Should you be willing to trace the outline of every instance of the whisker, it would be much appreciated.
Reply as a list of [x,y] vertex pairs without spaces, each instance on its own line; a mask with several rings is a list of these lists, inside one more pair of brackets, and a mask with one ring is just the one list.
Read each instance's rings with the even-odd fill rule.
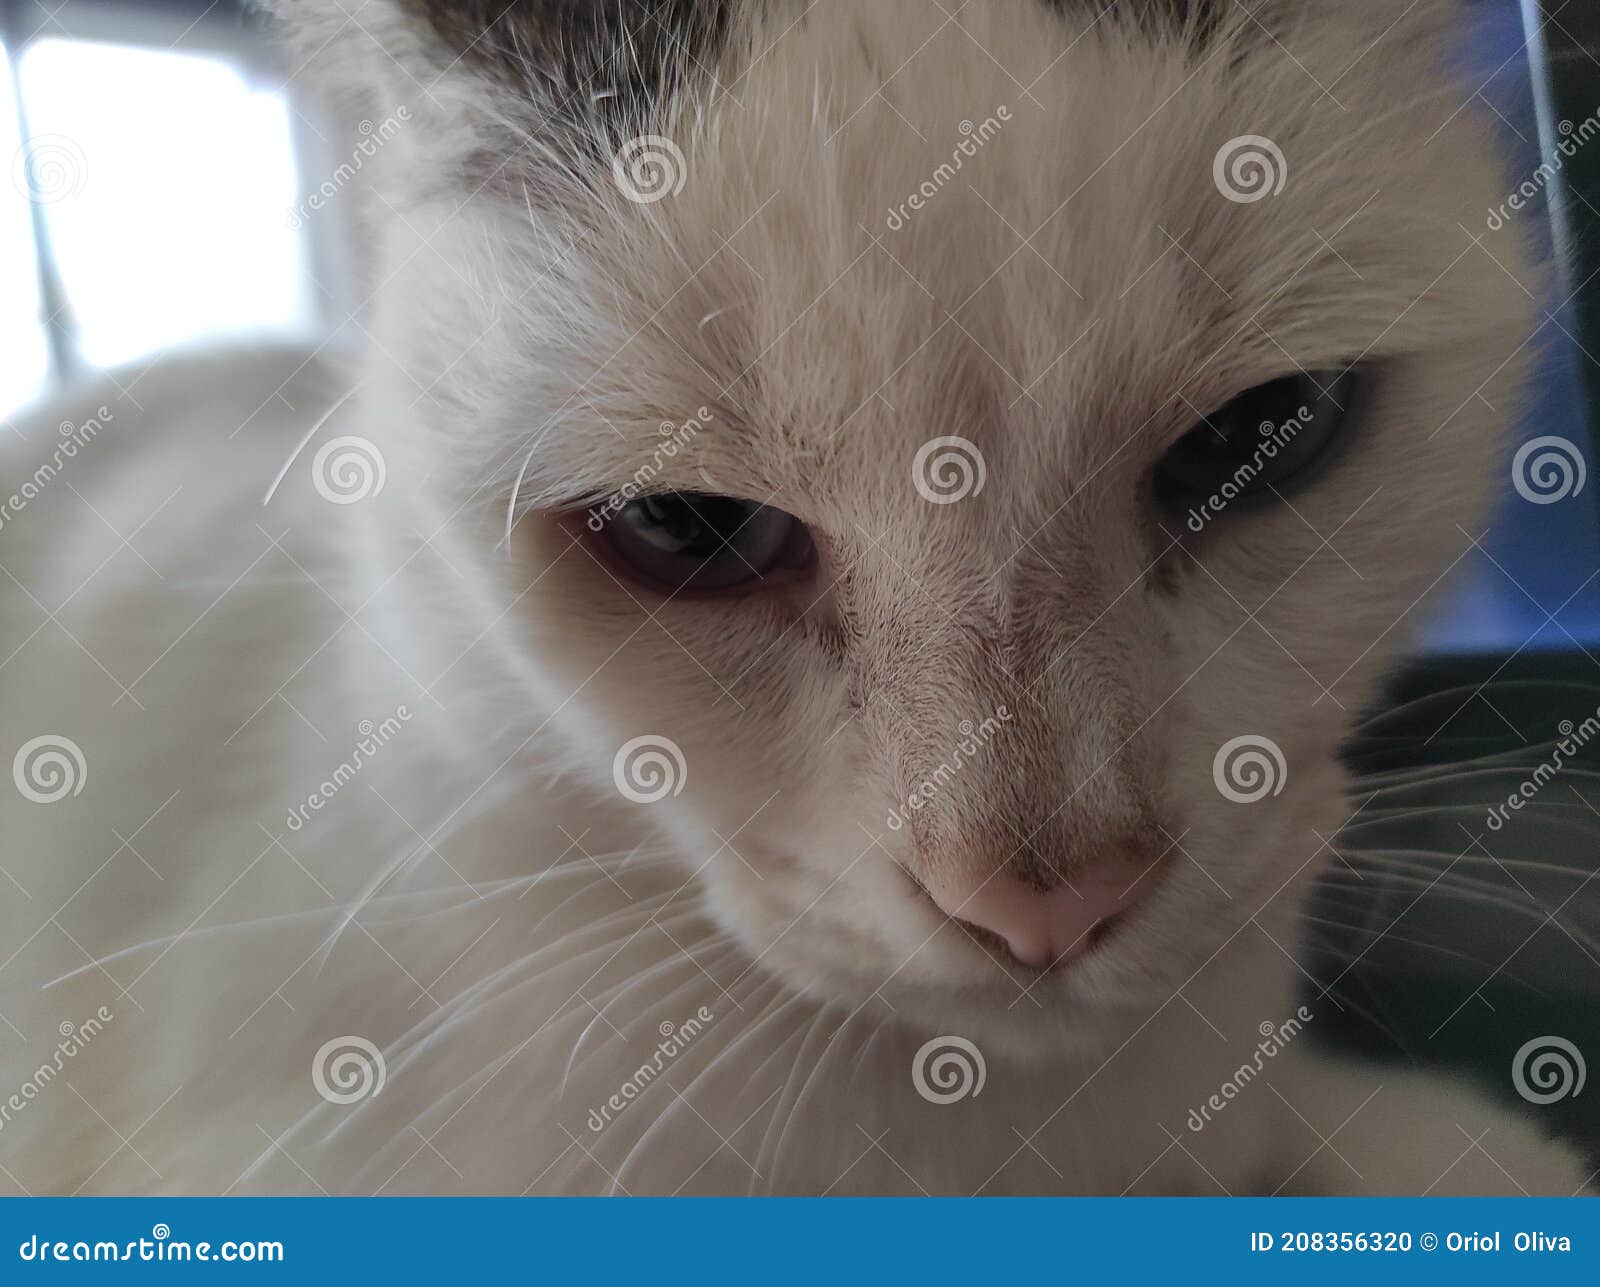
[[[1379,929],[1315,915],[1309,912],[1302,915],[1309,926],[1320,928],[1325,935],[1330,930],[1342,934],[1349,934],[1371,939],[1396,942],[1475,966],[1486,966],[1493,969],[1503,963],[1459,951],[1422,939],[1398,933],[1391,928]],[[1543,991],[1521,979],[1516,979],[1540,996],[1547,996]],[[1333,939],[1324,939],[1325,943],[1336,948],[1349,947]]]
[[[1435,893],[1458,902],[1479,905],[1510,913],[1523,919],[1547,923],[1554,919],[1555,913],[1526,899],[1518,900],[1476,881],[1451,882],[1406,871],[1393,871],[1386,874],[1392,882],[1418,894],[1419,898]],[[1600,942],[1580,926],[1574,926],[1569,920],[1560,921],[1560,928],[1572,936],[1575,941],[1594,952],[1600,953]],[[1329,883],[1357,893],[1364,888],[1335,879]]]
[[[818,1031],[830,1016],[829,1008],[821,1005],[804,1026],[800,1046],[766,1129],[757,1156],[757,1167],[764,1174],[772,1174],[775,1168],[777,1153],[776,1142],[786,1130],[792,1109],[791,1089],[803,1075],[808,1066],[807,1053]],[[753,1176],[748,1187],[748,1194],[754,1196],[757,1178]],[[791,1105],[785,1112],[785,1104]]]
[[1378,871],[1385,870],[1392,859],[1407,859],[1419,863],[1431,859],[1443,859],[1443,863],[1431,863],[1431,867],[1455,865],[1490,867],[1510,872],[1542,872],[1554,875],[1588,878],[1593,869],[1510,855],[1503,857],[1470,852],[1460,853],[1442,849],[1433,850],[1414,847],[1397,847],[1378,850],[1350,849],[1347,856],[1353,865],[1363,865]]
[[[703,977],[703,967],[697,959],[688,955],[679,955],[665,960],[620,985],[592,1003],[595,1013],[579,1034],[565,1063],[557,1097],[564,1095],[583,1044],[596,1025],[605,1019],[605,1009],[610,1005],[619,1003],[627,996],[663,975],[687,966],[694,970],[696,978]],[[731,934],[716,935],[701,946],[713,951],[732,940]],[[664,1007],[671,997],[657,1002]],[[602,1042],[600,1050],[610,1043]]]
[[[428,1104],[412,1115],[404,1127],[392,1137],[390,1143],[403,1142],[407,1132],[415,1130],[425,1137],[429,1134],[422,1125],[458,1100],[459,1104],[439,1122],[440,1127],[458,1112],[513,1058],[544,1034],[556,1035],[557,1025],[580,1015],[582,1011],[562,1008],[528,1034],[470,1076],[447,1088]],[[619,951],[613,938],[561,963],[581,969],[585,961],[604,951]],[[375,1101],[368,1099],[322,1137],[324,1143],[333,1141]],[[480,1012],[490,1001],[505,1001],[532,980],[522,980],[519,984],[494,994],[474,1008]],[[397,1079],[400,1071],[421,1055],[420,1045],[397,1064],[391,1065],[391,1078]],[[357,1177],[358,1183],[380,1166],[383,1154],[381,1149],[361,1170]],[[297,1130],[320,1110],[314,1108],[293,1128]],[[436,1044],[444,1034],[437,1032],[424,1039],[428,1045]],[[449,1025],[452,1030],[469,1016],[455,1016]],[[683,913],[683,920],[692,920],[693,913]]]
[[[582,925],[503,966],[458,993],[390,1045],[403,1065],[411,1062],[428,1047],[471,1020],[490,1004],[507,1000],[528,986],[538,982],[549,970],[570,964],[579,965],[598,954],[618,949],[619,938],[607,931],[637,920],[646,925],[657,912],[646,906],[631,906],[598,921]],[[599,941],[576,952],[572,940],[582,935],[599,936]],[[684,924],[693,919],[695,912],[680,913]],[[671,918],[667,923],[676,926],[680,918]]]
[[[675,1096],[673,1104],[650,1122],[630,1148],[617,1169],[611,1191],[613,1195],[619,1192],[631,1167],[643,1154],[659,1131],[663,1130],[671,1113],[684,1101]],[[758,995],[762,986],[775,985],[776,1008],[769,1006],[764,1016],[758,1016],[735,1040],[735,1046],[746,1040],[752,1040],[770,1024],[776,1022],[791,1005],[805,1005],[805,999],[796,993],[784,998],[784,985],[773,980],[761,979],[750,995]],[[781,1053],[799,1032],[799,1027],[781,1041],[773,1054]],[[700,1078],[696,1077],[682,1094],[686,1096]],[[757,1078],[753,1076],[746,1081],[753,1083]],[[760,1067],[765,1068],[767,1060]]]

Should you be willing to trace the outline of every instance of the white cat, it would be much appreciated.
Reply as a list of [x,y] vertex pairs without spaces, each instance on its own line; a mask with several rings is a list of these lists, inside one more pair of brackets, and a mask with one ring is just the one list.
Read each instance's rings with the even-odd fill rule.
[[1336,748],[1405,642],[1418,601],[1467,553],[1484,517],[1525,357],[1538,276],[1512,232],[1487,245],[1468,230],[1504,187],[1472,86],[1450,74],[1451,3],[905,2],[282,0],[300,78],[318,68],[400,129],[353,134],[376,242],[360,364],[280,350],[167,359],[17,425],[0,536],[0,726],[7,732],[2,915],[0,1174],[31,1192],[1574,1193],[1590,1168],[1532,1121],[1438,1076],[1335,1059],[1315,1039],[1331,998],[1297,996],[1300,907],[1350,809]]

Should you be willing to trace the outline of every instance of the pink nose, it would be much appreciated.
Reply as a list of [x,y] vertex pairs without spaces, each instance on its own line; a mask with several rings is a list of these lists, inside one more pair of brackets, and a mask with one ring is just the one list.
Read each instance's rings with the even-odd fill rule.
[[1145,898],[1153,882],[1154,868],[1141,874],[1134,868],[1106,866],[1073,876],[1069,881],[1044,892],[1004,868],[985,877],[928,880],[927,888],[937,906],[950,916],[1000,936],[1017,962],[1041,970],[1083,954],[1097,941],[1096,929]]

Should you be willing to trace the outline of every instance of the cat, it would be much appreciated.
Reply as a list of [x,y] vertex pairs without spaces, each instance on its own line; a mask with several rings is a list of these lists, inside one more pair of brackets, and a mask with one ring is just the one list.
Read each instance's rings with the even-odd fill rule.
[[17,792],[5,798],[4,1084],[31,1087],[0,1115],[0,1171],[23,1192],[586,1193],[1577,1193],[1592,1166],[1527,1112],[1435,1071],[1363,1064],[1317,1040],[1336,1000],[1298,965],[1303,904],[1352,808],[1337,748],[1405,647],[1418,603],[1472,548],[1503,465],[1542,272],[1515,228],[1488,244],[1469,230],[1505,187],[1493,129],[1450,56],[1461,12],[1447,1],[675,0],[280,0],[292,76],[352,96],[363,121],[322,200],[364,209],[370,275],[357,352],[272,348],[173,356],[105,380],[17,424],[7,477],[34,480],[0,532],[6,658],[0,703]]

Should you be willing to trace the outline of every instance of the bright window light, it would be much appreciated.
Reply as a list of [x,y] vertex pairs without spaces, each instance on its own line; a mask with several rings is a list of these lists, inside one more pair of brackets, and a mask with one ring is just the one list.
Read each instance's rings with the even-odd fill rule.
[[82,358],[106,367],[177,345],[242,334],[309,335],[314,323],[307,245],[289,223],[298,192],[289,107],[282,93],[253,86],[227,61],[212,57],[74,40],[46,39],[28,47],[18,69],[33,149],[55,148],[57,169],[35,181],[45,199],[52,247],[76,324]]
[[0,179],[0,355],[0,416],[40,395],[47,383],[49,363],[40,310],[25,167],[16,119],[10,108],[14,100],[9,64],[0,50],[0,159],[9,169]]

